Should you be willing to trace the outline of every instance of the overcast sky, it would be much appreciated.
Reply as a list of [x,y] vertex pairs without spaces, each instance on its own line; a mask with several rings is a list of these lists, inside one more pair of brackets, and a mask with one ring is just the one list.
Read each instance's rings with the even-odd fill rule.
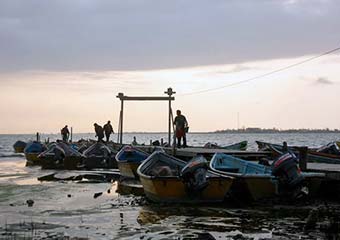
[[[240,126],[252,127],[303,128],[340,128],[340,103],[338,99],[340,88],[340,51],[264,78],[227,88],[221,88],[304,60],[340,46],[340,1],[320,0],[176,0],[169,1],[151,0],[54,0],[0,0],[0,109],[2,116],[0,120],[0,133],[57,132],[66,124],[73,126],[76,132],[88,132],[93,130],[93,122],[104,123],[110,118],[117,127],[120,102],[115,97],[118,92],[123,92],[127,95],[161,95],[170,86],[177,91],[174,109],[181,108],[187,117],[192,131],[208,131],[237,127],[236,116],[240,115]],[[162,103],[128,104],[126,110],[125,131],[167,131],[166,105]],[[200,95],[187,95],[183,94],[212,88],[218,90]]]
[[0,0],[0,71],[32,70],[85,71],[94,70],[133,70],[182,67],[232,63],[264,59],[291,57],[319,53],[340,44],[340,1],[322,0],[211,0],[174,0],[170,1],[148,0],[99,0],[61,0],[55,1],[33,0]]

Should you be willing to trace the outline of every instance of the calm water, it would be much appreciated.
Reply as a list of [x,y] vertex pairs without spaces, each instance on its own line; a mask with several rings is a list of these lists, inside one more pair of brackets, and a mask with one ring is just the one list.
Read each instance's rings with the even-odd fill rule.
[[[95,184],[70,182],[37,182],[37,177],[47,174],[53,171],[44,171],[36,167],[25,167],[25,158],[20,154],[14,154],[12,146],[15,141],[20,139],[26,141],[35,137],[28,135],[0,135],[0,239],[17,239],[21,238],[30,239],[58,239],[78,237],[93,239],[322,239],[326,236],[320,228],[304,232],[303,227],[310,210],[315,205],[301,206],[238,207],[223,205],[191,206],[175,206],[151,204],[141,197],[127,196],[120,196],[115,191],[117,183],[99,183]],[[215,142],[221,145],[226,145],[247,139],[249,143],[249,149],[256,150],[255,140],[259,140],[278,143],[285,141],[293,145],[305,145],[316,147],[340,139],[340,134],[188,134],[188,145],[202,145],[208,142]],[[148,143],[152,140],[167,139],[167,134],[126,134],[124,140],[128,144],[136,135],[138,143]],[[93,134],[76,134],[73,140],[94,138]],[[54,140],[60,136],[54,135],[42,135],[42,140],[47,139]],[[34,202],[33,206],[29,207],[25,202],[31,198]],[[97,192],[105,193],[96,199],[92,197]],[[336,210],[340,208],[335,205]]]

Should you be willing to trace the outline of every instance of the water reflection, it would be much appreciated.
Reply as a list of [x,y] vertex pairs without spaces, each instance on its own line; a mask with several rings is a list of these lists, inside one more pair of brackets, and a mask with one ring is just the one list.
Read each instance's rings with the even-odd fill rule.
[[[268,219],[267,213],[259,210],[257,211],[249,210],[227,209],[221,207],[199,206],[195,207],[167,206],[162,206],[153,205],[149,206],[143,206],[140,210],[136,221],[142,226],[149,229],[158,226],[158,228],[164,228],[162,233],[172,237],[181,236],[184,238],[214,239],[230,237],[240,235],[254,239],[267,238],[271,238],[273,233],[266,222]],[[183,236],[183,228],[187,231]],[[178,235],[180,231],[182,235]]]

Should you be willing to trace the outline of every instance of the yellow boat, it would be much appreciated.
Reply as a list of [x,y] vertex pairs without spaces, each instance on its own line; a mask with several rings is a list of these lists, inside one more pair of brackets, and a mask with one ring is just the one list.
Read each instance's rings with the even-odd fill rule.
[[[215,153],[210,162],[210,167],[213,171],[222,175],[231,176],[235,178],[232,188],[232,193],[237,199],[248,200],[258,200],[266,198],[271,198],[281,196],[288,196],[293,197],[293,195],[299,192],[304,185],[308,190],[308,195],[311,196],[317,195],[320,189],[320,186],[325,177],[324,173],[308,172],[299,172],[295,159],[295,155],[288,153],[281,156],[276,162],[275,167],[266,166],[257,163],[244,160],[233,156],[220,153]],[[275,174],[280,167],[280,173],[288,174],[286,178],[281,178]],[[296,175],[295,175],[285,170],[288,169],[296,169]],[[283,168],[284,164],[288,167]],[[285,183],[283,179],[287,181]]]
[[138,149],[131,146],[124,146],[116,155],[116,159],[121,176],[129,178],[138,178],[137,169],[142,162],[143,161],[150,155]]
[[136,196],[144,196],[144,192],[143,187],[139,181],[135,179],[127,178],[120,180],[117,181],[117,188],[116,192],[122,195],[128,195],[132,194]]
[[156,202],[167,202],[171,203],[180,202],[194,203],[207,202],[222,202],[225,198],[233,182],[233,178],[208,171],[204,164],[207,165],[206,161],[203,157],[199,159],[194,159],[188,163],[159,151],[152,154],[140,165],[137,171],[144,189],[144,193],[149,200]]
[[41,159],[37,156],[41,153],[25,153],[25,157],[27,161],[26,162],[26,166],[30,166],[39,165],[41,164]]
[[14,147],[14,152],[17,153],[24,153],[24,148],[26,147],[19,146],[18,147]]
[[26,146],[26,143],[22,141],[21,142],[20,140],[16,142],[13,146],[15,153],[24,153],[24,150]]

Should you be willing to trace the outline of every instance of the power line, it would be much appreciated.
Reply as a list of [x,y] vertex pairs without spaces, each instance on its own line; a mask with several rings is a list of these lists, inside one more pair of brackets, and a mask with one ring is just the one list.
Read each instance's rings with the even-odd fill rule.
[[267,73],[263,74],[253,77],[240,81],[221,86],[213,88],[201,90],[189,93],[180,94],[177,96],[186,96],[204,93],[219,90],[225,88],[230,87],[248,82],[261,78],[280,72],[297,66],[316,59],[326,55],[328,55],[332,53],[340,50],[340,47],[338,47],[328,51],[301,61],[295,63],[278,69],[276,70],[271,71]]

